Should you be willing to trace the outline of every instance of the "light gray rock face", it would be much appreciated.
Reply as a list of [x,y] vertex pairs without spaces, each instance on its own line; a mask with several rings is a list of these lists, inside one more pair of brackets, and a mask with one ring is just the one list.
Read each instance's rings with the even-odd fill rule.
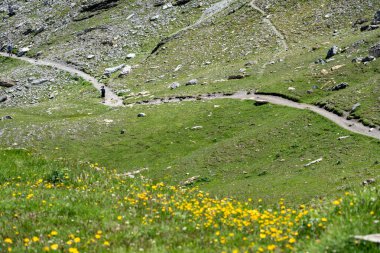
[[125,64],[121,64],[121,65],[109,68],[106,68],[104,72],[105,75],[111,75],[111,74],[116,72],[120,70],[125,67]]

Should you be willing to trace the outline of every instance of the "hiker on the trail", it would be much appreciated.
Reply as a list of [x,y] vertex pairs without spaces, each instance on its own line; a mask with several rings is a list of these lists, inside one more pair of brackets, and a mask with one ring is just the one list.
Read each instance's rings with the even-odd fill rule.
[[9,56],[12,56],[13,47],[12,43],[9,43],[7,46],[7,52]]
[[101,94],[101,98],[103,98],[104,100],[106,91],[105,88],[105,86],[101,86],[101,90],[100,88]]

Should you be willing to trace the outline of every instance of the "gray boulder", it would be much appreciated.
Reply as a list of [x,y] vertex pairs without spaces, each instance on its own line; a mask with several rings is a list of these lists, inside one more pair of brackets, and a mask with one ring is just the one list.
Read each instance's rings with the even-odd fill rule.
[[331,48],[330,48],[327,54],[326,59],[329,59],[338,54],[339,50],[339,47],[335,45]]
[[175,89],[180,87],[180,83],[176,82],[172,83],[169,87],[171,89]]
[[193,79],[189,81],[185,84],[186,86],[193,85],[197,85],[198,84],[198,80],[197,79]]
[[341,83],[331,88],[332,91],[335,91],[347,88],[349,85],[347,83],[343,82],[344,83]]

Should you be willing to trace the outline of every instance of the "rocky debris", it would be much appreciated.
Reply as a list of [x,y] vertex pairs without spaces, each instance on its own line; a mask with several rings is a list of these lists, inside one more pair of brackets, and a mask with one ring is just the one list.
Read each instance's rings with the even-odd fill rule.
[[128,59],[132,59],[136,57],[136,54],[134,53],[130,53],[125,57]]
[[332,91],[336,91],[347,88],[349,85],[347,83],[343,82],[344,83],[341,83],[331,88]]
[[37,80],[30,79],[31,81],[29,82],[33,85],[40,85],[44,83],[49,82],[49,80],[47,79],[35,79]]
[[89,4],[82,7],[79,11],[80,12],[94,12],[102,10],[106,10],[111,8],[117,6],[119,0],[103,0],[101,1],[97,1],[94,3]]
[[107,76],[111,75],[111,74],[116,72],[120,70],[125,67],[125,64],[121,64],[121,65],[109,68],[106,68],[104,72],[104,75],[108,75]]
[[341,140],[349,138],[351,136],[342,136],[337,138],[339,139],[337,140]]
[[136,116],[139,117],[146,117],[146,114],[144,113],[140,113]]
[[354,104],[352,108],[351,107],[351,112],[355,112],[361,105],[361,103],[357,102],[359,103]]
[[198,84],[198,80],[197,79],[193,79],[189,81],[185,84],[186,86],[193,85],[197,85]]
[[330,48],[326,56],[326,59],[330,59],[331,58],[339,53],[339,47],[335,45],[331,48]]
[[180,87],[180,83],[176,82],[175,82],[169,85],[170,90],[171,89],[175,89]]
[[187,179],[186,180],[181,182],[180,184],[184,186],[188,186],[192,185],[197,182],[200,178],[200,176],[195,176],[191,177]]
[[369,235],[363,235],[365,236],[358,235],[354,236],[355,239],[360,240],[371,242],[375,243],[380,244],[380,234],[371,234]]
[[323,159],[322,157],[320,158],[310,162],[305,165],[304,166],[304,167],[308,167],[314,164],[321,162]]
[[95,58],[95,55],[91,54],[89,56],[88,54],[86,58],[88,59],[91,59]]
[[5,101],[9,98],[7,96],[3,95],[4,96],[0,96],[0,103],[6,102]]
[[369,54],[374,57],[380,57],[380,41],[379,43],[373,46],[369,49]]
[[0,79],[0,86],[3,87],[9,88],[15,86],[17,84],[16,81],[9,79]]
[[257,99],[259,100],[255,100],[254,104],[255,106],[259,106],[264,105],[270,103],[266,100]]
[[198,130],[203,129],[203,126],[195,126],[190,129],[192,130]]
[[192,0],[175,0],[175,3],[174,1],[173,6],[180,6],[188,3]]
[[377,181],[373,178],[365,180],[362,182],[362,186],[367,186],[367,185],[375,183]]
[[132,72],[132,67],[128,65],[124,66],[126,67],[123,67],[120,73],[119,77],[123,76],[128,75]]
[[297,89],[293,87],[288,87],[288,91],[295,91]]
[[115,122],[111,119],[104,119],[104,121],[107,125],[108,124]]

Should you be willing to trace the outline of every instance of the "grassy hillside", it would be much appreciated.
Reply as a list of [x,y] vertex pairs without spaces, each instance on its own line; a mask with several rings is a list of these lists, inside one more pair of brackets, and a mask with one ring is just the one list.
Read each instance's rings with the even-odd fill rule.
[[[250,101],[226,100],[221,99],[205,101],[131,107],[111,109],[91,102],[97,99],[91,88],[78,84],[65,87],[65,96],[60,96],[55,100],[24,108],[12,108],[2,109],[1,114],[13,116],[13,120],[0,121],[2,132],[1,147],[21,147],[34,150],[46,157],[79,163],[86,162],[98,163],[123,172],[144,168],[150,168],[146,173],[150,178],[176,184],[194,176],[200,176],[200,187],[220,196],[237,196],[245,198],[251,195],[259,195],[269,202],[276,198],[285,197],[293,201],[305,201],[315,197],[334,194],[359,187],[361,181],[377,176],[379,145],[379,141],[349,133],[311,112],[270,105],[257,107]],[[322,162],[307,168],[303,165],[322,157]],[[136,117],[141,112],[145,113],[146,117]],[[307,187],[307,190],[299,191],[297,187]],[[350,136],[346,139],[338,140],[341,136]]]
[[2,251],[22,252],[26,250],[30,252],[54,251],[69,252],[134,252],[138,251],[161,252],[239,252],[252,251],[267,252],[280,251],[287,252],[303,250],[337,252],[359,251],[374,252],[378,249],[374,244],[356,241],[350,236],[376,232],[379,227],[376,221],[379,210],[378,191],[374,188],[368,188],[358,194],[347,192],[340,198],[333,200],[327,199],[308,205],[291,205],[289,208],[284,200],[278,200],[278,204],[270,206],[263,206],[257,194],[242,202],[229,198],[221,199],[215,198],[195,188],[181,188],[151,181],[136,173],[133,179],[126,174],[120,174],[113,170],[102,167],[96,164],[83,164],[76,167],[70,167],[61,163],[51,163],[23,150],[1,150],[0,155],[2,162],[0,166],[2,173],[0,184],[0,191],[3,197],[0,224],[3,228],[0,233]]

